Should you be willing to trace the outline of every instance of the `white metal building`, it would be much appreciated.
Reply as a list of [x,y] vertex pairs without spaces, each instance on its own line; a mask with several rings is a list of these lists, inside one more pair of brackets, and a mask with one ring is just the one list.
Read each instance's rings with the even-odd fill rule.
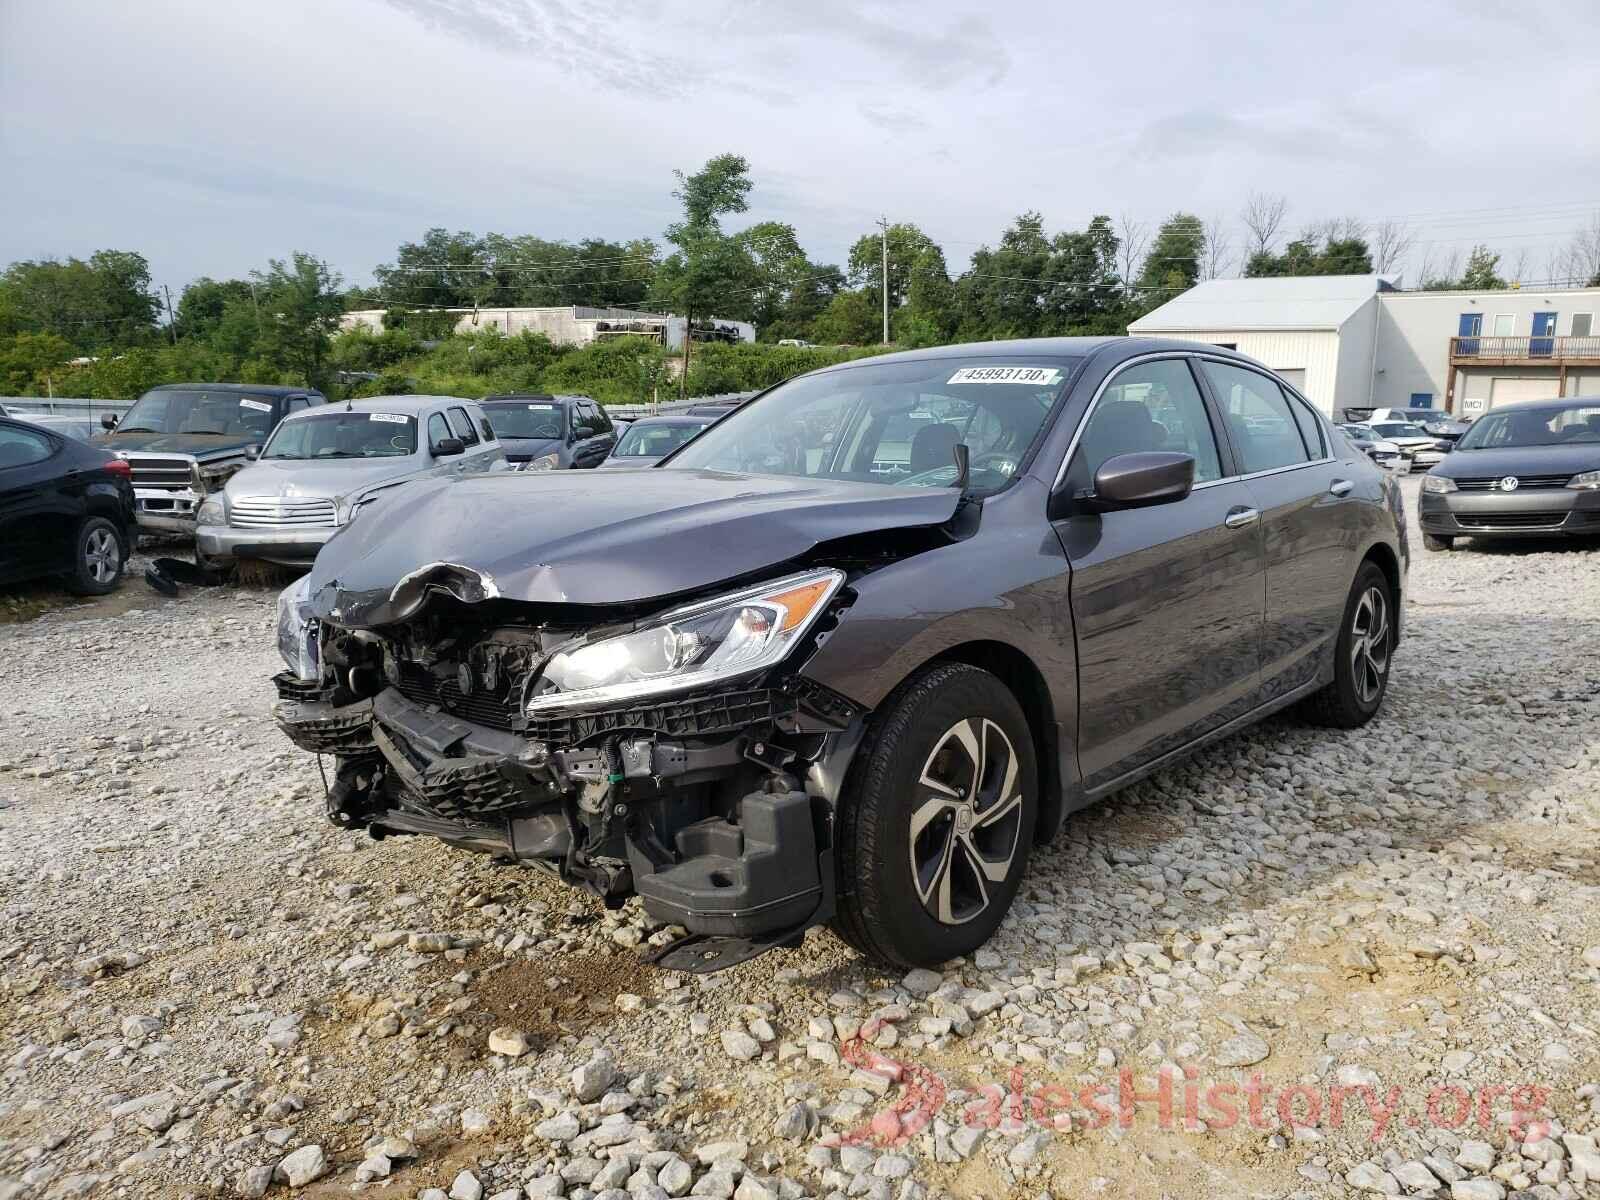
[[1377,407],[1434,408],[1471,416],[1502,403],[1567,395],[1600,395],[1600,288],[1542,290],[1513,288],[1467,292],[1402,292],[1384,277],[1368,275],[1217,280],[1202,283],[1129,325],[1131,334],[1169,337],[1237,348],[1276,370],[1331,416],[1360,415]]
[[1190,340],[1237,349],[1273,369],[1331,417],[1345,408],[1365,405],[1377,318],[1375,295],[1391,284],[1377,275],[1210,280],[1200,284],[1130,324],[1129,334]]
[[[682,346],[688,321],[683,317],[629,309],[559,306],[555,307],[462,308],[442,310],[457,316],[456,333],[467,333],[494,330],[506,335],[529,331],[541,333],[557,344],[583,345],[610,337],[649,336],[676,350]],[[364,327],[378,333],[384,329],[385,309],[348,311],[341,317],[341,330]],[[754,342],[756,331],[751,323],[711,318],[710,322],[732,340]]]

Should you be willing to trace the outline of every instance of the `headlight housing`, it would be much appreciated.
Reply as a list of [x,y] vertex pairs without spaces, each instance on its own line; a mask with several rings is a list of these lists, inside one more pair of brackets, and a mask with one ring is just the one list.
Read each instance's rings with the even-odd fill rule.
[[227,524],[227,510],[225,493],[212,493],[200,504],[196,512],[196,521],[198,525],[219,526]]
[[1458,490],[1457,485],[1453,479],[1444,476],[1431,474],[1424,475],[1421,486],[1423,491],[1439,494],[1454,492]]
[[277,642],[281,657],[298,679],[315,682],[320,676],[319,625],[310,612],[310,578],[307,574],[280,592],[277,603]]
[[825,610],[845,580],[842,570],[823,569],[788,576],[757,587],[674,610],[631,632],[556,653],[538,677],[525,707],[530,715],[566,708],[624,701],[703,686],[771,667],[784,659]]
[[551,453],[533,459],[523,464],[521,469],[529,471],[539,471],[557,469],[559,465],[559,454]]
[[1600,490],[1600,470],[1578,473],[1564,486],[1568,488],[1578,490]]

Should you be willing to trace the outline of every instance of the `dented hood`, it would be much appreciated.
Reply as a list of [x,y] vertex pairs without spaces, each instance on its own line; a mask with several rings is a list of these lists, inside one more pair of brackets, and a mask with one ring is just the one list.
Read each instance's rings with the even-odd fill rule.
[[315,613],[345,626],[369,627],[407,618],[436,589],[470,602],[499,598],[535,603],[601,605],[664,599],[785,563],[824,541],[881,530],[939,525],[950,519],[959,503],[956,490],[682,469],[650,469],[637,471],[506,473],[413,482],[385,497],[331,539],[317,556],[308,584]]

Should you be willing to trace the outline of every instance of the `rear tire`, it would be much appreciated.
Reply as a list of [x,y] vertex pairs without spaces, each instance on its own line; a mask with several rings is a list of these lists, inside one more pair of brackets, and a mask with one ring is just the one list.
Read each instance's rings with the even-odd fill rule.
[[79,595],[104,595],[118,587],[126,556],[126,549],[122,534],[110,520],[102,517],[89,517],[79,526],[74,549],[73,568],[66,578],[67,590]]
[[1314,724],[1349,730],[1364,725],[1376,714],[1385,696],[1397,637],[1394,594],[1385,573],[1369,559],[1358,570],[1343,614],[1340,632],[1335,644],[1334,680],[1308,698],[1303,707],[1303,715]]
[[1452,535],[1436,535],[1424,532],[1422,538],[1424,549],[1432,552],[1449,551],[1454,548],[1456,538]]
[[953,663],[933,667],[903,684],[873,719],[840,802],[838,909],[832,928],[863,954],[902,967],[931,966],[971,952],[992,937],[1013,901],[1027,864],[1038,808],[1038,775],[1030,727],[1015,696],[997,677],[974,666]]

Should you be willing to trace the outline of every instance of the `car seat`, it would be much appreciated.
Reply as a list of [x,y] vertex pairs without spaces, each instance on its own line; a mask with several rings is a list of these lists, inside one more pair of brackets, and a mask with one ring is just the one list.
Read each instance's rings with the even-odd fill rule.
[[916,474],[941,467],[954,465],[953,449],[959,439],[959,431],[953,423],[937,422],[922,427],[914,435],[910,449],[908,466],[911,473]]

